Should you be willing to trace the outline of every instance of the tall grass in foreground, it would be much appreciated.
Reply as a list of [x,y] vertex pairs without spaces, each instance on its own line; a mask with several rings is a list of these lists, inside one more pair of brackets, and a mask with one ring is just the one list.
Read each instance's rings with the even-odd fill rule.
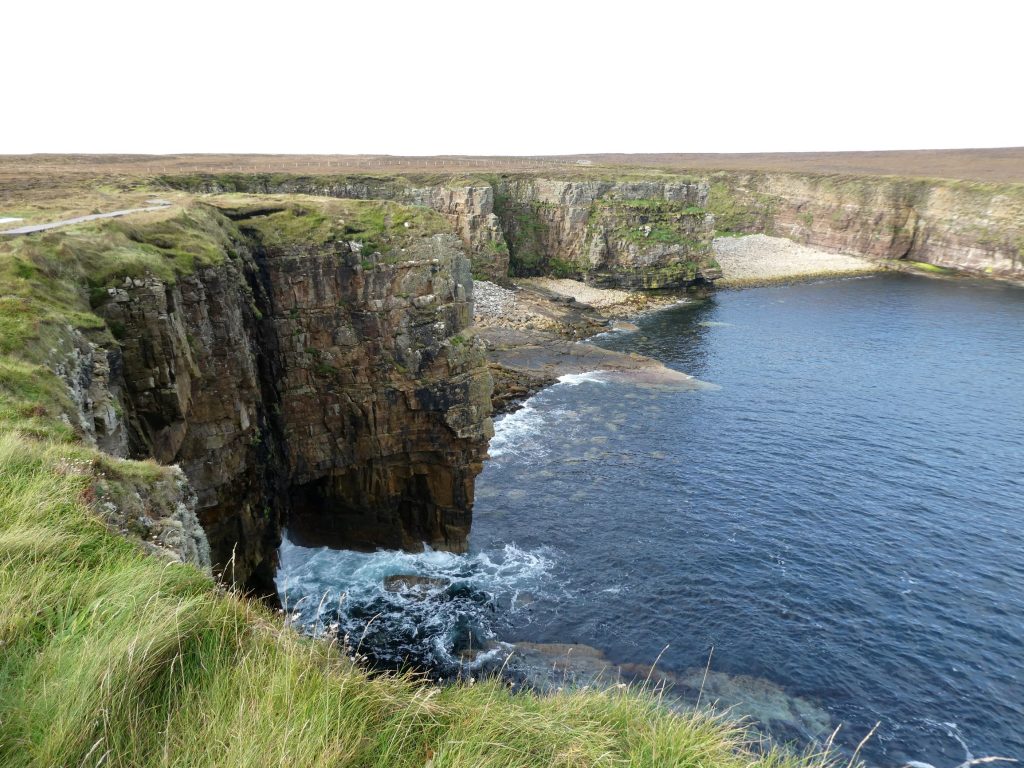
[[661,766],[794,768],[826,761],[749,752],[742,730],[709,713],[669,714],[653,694],[635,691],[573,692],[547,697],[510,693],[499,681],[437,689],[400,676],[369,677],[326,643],[299,637],[261,607],[219,590],[199,570],[146,557],[129,541],[108,532],[87,510],[89,472],[68,471],[64,456],[70,448],[7,433],[0,435],[0,766],[417,766]]

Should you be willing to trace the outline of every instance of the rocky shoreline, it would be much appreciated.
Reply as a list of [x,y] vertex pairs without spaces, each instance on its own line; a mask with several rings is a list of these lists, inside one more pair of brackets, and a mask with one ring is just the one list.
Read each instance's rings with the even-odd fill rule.
[[[610,657],[601,649],[584,643],[486,640],[476,645],[470,633],[470,646],[456,651],[453,665],[420,670],[432,682],[443,686],[460,681],[472,683],[481,678],[495,676],[514,691],[530,691],[550,696],[564,690],[589,690],[646,689],[655,692],[666,707],[684,712],[701,703],[753,727],[767,744],[805,746],[825,741],[834,728],[830,714],[812,699],[791,694],[769,679],[711,669],[711,659],[704,665],[674,671],[660,665],[660,658],[639,662]],[[385,592],[403,597],[420,610],[441,609],[458,588],[449,577],[411,573],[385,575],[381,586]],[[326,635],[338,640],[337,631],[320,622]],[[519,593],[517,599],[530,603],[532,595]],[[345,644],[345,653],[351,655],[354,651]]]
[[[628,319],[706,296],[706,292],[685,294],[596,287],[577,280],[536,277],[519,279],[504,286],[485,280],[475,280],[473,335],[484,343],[494,385],[492,405],[496,414],[516,409],[525,399],[565,376],[599,371],[608,376],[626,377],[640,385],[698,388],[702,383],[647,356],[609,351],[585,341],[603,332],[637,330]],[[885,270],[886,265],[866,259],[823,251],[776,237],[749,235],[717,238],[714,242],[716,258],[722,266],[722,276],[714,283],[731,289],[813,278],[865,275]]]
[[684,300],[680,296],[597,288],[576,281],[535,278],[522,281],[513,288],[506,288],[484,281],[476,281],[474,325],[471,331],[484,345],[494,384],[492,406],[496,414],[516,410],[526,398],[566,376],[597,372],[607,377],[626,378],[638,385],[691,389],[701,387],[703,383],[650,357],[607,350],[584,340],[604,332],[636,330],[636,326],[621,318],[674,305]]

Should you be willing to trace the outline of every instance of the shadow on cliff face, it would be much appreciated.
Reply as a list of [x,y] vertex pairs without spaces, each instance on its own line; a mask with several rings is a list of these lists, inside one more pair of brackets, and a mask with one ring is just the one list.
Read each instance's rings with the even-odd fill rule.
[[[257,594],[271,594],[281,527],[291,516],[308,541],[348,547],[465,550],[472,508],[474,479],[481,469],[490,432],[491,381],[480,346],[460,335],[471,320],[472,278],[463,246],[440,214],[384,202],[305,200],[271,205],[259,198],[197,207],[211,233],[198,232],[192,218],[181,219],[182,234],[210,246],[210,263],[172,280],[148,276],[99,293],[97,310],[117,333],[123,379],[123,408],[133,456],[181,465],[198,495],[197,513],[209,539],[215,570]],[[151,234],[142,230],[133,235],[148,244]]]
[[[324,547],[371,552],[379,548],[419,552],[428,547],[453,552],[465,552],[471,519],[472,488],[459,487],[453,474],[444,464],[444,457],[435,456],[417,466],[405,461],[382,461],[295,486],[290,491],[288,525],[290,540],[303,547]],[[428,463],[429,474],[422,472]]]

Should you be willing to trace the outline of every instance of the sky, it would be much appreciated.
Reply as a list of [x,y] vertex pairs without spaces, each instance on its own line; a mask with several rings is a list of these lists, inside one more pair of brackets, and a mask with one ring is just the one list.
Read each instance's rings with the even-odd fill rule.
[[184,152],[533,155],[618,152],[726,152],[860,150],[1024,146],[1022,27],[1024,8],[1015,0],[958,2],[740,2],[718,1],[538,2],[339,0],[329,3],[204,0],[55,2],[8,3],[0,12],[0,152],[180,153]]

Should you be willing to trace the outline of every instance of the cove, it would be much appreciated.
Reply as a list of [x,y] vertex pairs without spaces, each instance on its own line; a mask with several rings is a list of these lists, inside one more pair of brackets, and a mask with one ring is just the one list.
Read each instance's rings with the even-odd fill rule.
[[[333,615],[380,657],[451,660],[460,647],[489,641],[578,642],[599,648],[614,664],[651,663],[682,679],[705,666],[733,681],[732,696],[766,685],[827,715],[848,750],[879,720],[882,724],[864,753],[871,764],[896,765],[911,759],[952,766],[971,754],[1024,757],[1024,588],[1024,535],[1021,528],[1024,394],[1021,389],[1024,293],[996,284],[882,275],[728,292],[640,319],[638,331],[597,338],[601,346],[649,355],[715,386],[680,393],[595,375],[575,377],[546,390],[498,422],[477,495],[468,556],[339,553],[284,545],[278,585],[289,584],[295,596],[332,591],[349,601]],[[379,586],[384,575],[413,572],[447,578],[439,604],[394,595]]]

